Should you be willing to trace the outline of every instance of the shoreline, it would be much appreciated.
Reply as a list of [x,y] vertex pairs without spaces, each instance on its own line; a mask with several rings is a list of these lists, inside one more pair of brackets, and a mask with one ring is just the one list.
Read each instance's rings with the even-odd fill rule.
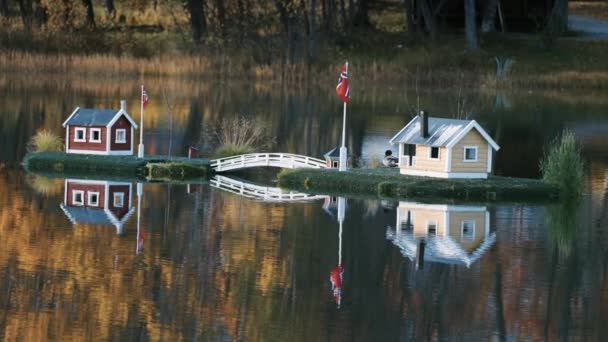
[[500,201],[525,201],[554,200],[559,198],[559,192],[557,187],[545,183],[541,180],[493,176],[487,179],[446,179],[400,175],[397,169],[379,168],[377,169],[352,169],[345,172],[339,172],[334,169],[306,169],[284,170],[280,173],[278,183],[280,187],[299,191],[337,195],[356,195],[374,196],[379,198],[402,199],[421,199],[440,198],[444,200],[457,200],[491,202]]

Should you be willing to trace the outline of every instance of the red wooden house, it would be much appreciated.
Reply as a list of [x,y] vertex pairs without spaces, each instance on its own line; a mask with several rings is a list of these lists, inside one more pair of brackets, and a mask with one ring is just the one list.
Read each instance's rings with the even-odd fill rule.
[[65,179],[64,200],[60,206],[66,215],[73,224],[79,223],[83,224],[100,225],[113,225],[117,228],[117,233],[121,234],[125,223],[135,210],[131,205],[132,193],[132,184],[124,182],[98,181],[88,180]]
[[117,110],[111,110],[76,108],[63,124],[66,129],[66,153],[92,154],[107,155],[132,155],[133,151],[134,129],[139,127],[126,111],[126,100],[121,102],[121,109]]

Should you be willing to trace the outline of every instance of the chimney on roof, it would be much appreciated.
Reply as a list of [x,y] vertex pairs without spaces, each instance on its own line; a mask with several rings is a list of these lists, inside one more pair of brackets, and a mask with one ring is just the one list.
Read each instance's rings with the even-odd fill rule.
[[125,111],[126,113],[127,109],[126,100],[122,100],[120,101],[121,105],[121,110]]
[[425,110],[421,110],[419,115],[420,119],[420,134],[422,138],[427,138],[429,137],[428,126],[428,114]]

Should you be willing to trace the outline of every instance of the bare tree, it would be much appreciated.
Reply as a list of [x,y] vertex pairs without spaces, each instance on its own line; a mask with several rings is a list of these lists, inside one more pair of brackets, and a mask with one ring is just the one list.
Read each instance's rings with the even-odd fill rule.
[[498,8],[498,0],[486,0],[483,12],[481,27],[481,32],[486,33],[494,31],[495,26],[495,22]]
[[202,41],[205,34],[207,30],[207,25],[205,13],[204,0],[187,0],[187,8],[190,15],[190,24],[192,31],[192,36],[194,41],[198,43]]
[[82,0],[83,5],[85,6],[87,19],[87,25],[90,27],[95,27],[94,9],[93,8],[92,0]]
[[465,35],[466,47],[467,51],[472,52],[477,51],[479,47],[478,46],[477,32],[476,19],[476,10],[475,12],[476,0],[465,0],[465,4],[464,8],[465,14]]

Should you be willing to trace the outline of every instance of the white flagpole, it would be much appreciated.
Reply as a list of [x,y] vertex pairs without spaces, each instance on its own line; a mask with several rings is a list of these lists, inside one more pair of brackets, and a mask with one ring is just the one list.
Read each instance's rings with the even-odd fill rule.
[[141,209],[141,200],[143,193],[143,187],[142,183],[137,183],[137,188],[138,204],[137,221],[137,225],[136,246],[136,255],[140,253],[139,246],[140,229]]
[[345,216],[346,199],[343,197],[339,197],[338,200],[338,210],[339,232],[339,258],[338,265],[342,265],[342,239],[343,223]]
[[138,157],[143,159],[144,155],[143,132],[144,126],[144,106],[143,99],[144,85],[141,86],[140,103],[141,107],[140,124],[140,140],[138,148]]
[[[342,139],[342,144],[340,148],[340,154],[339,171],[346,171],[347,169],[347,149],[345,145],[346,125],[347,102],[344,102],[343,112],[343,116]],[[346,74],[348,75],[348,62],[346,62],[345,65]]]

